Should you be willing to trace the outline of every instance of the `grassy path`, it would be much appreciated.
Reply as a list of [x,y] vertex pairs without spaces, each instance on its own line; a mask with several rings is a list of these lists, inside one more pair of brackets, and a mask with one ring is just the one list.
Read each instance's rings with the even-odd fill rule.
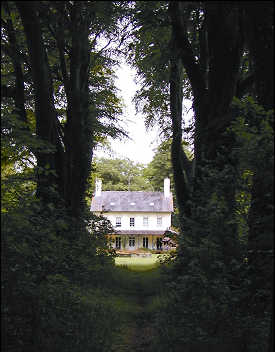
[[[115,303],[119,309],[121,316],[121,325],[118,330],[111,352],[154,352],[154,340],[156,333],[153,324],[153,320],[154,304],[161,289],[160,270],[152,261],[138,259],[131,262],[128,268],[124,267],[117,267],[116,276],[117,283],[114,295]],[[126,258],[117,258],[121,260]],[[125,264],[123,261],[119,264]]]

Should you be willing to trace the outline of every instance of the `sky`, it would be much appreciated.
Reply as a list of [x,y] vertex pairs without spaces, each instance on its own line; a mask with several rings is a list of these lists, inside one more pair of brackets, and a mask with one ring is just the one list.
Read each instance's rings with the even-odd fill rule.
[[123,62],[116,73],[117,77],[116,86],[121,90],[119,95],[123,97],[125,108],[124,106],[122,120],[123,120],[122,127],[127,131],[131,140],[122,141],[109,139],[114,154],[107,153],[100,150],[95,151],[95,155],[99,157],[110,157],[112,156],[120,158],[128,158],[136,162],[147,164],[153,159],[154,153],[153,149],[159,145],[160,141],[158,138],[158,132],[156,128],[149,131],[146,131],[143,118],[141,114],[136,114],[134,103],[131,101],[138,87],[134,81],[135,71],[125,64]]
[[[110,139],[109,140],[113,153],[107,152],[100,150],[95,150],[95,156],[99,157],[116,158],[128,158],[135,162],[146,164],[150,163],[152,160],[155,152],[154,151],[161,142],[159,138],[159,132],[158,128],[152,128],[148,131],[146,131],[143,118],[141,114],[136,114],[134,104],[132,100],[136,91],[138,88],[137,84],[134,82],[135,72],[131,67],[122,62],[116,73],[117,79],[115,82],[120,91],[119,95],[123,97],[125,108],[124,107],[122,119],[123,121],[122,127],[127,131],[131,140],[122,141]],[[188,120],[191,118],[191,111],[187,116]],[[184,103],[190,106],[190,102],[187,101]]]

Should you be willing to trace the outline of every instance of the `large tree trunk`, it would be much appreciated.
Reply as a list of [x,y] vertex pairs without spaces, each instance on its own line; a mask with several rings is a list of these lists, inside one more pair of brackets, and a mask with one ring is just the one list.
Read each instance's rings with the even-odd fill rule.
[[72,24],[72,43],[70,68],[69,94],[67,97],[68,102],[67,117],[67,122],[65,130],[66,160],[65,197],[66,204],[73,216],[78,217],[84,208],[84,197],[87,179],[89,174],[92,157],[93,125],[93,117],[89,109],[89,92],[88,81],[89,77],[90,55],[89,41],[88,37],[89,33],[89,22],[82,18],[83,2],[76,2],[72,10],[71,18]]
[[[181,2],[170,2],[169,9],[172,25],[172,39],[174,46],[172,51],[170,93],[173,136],[174,154],[179,153],[179,140],[181,136],[181,115],[180,100],[182,92],[179,69],[179,58],[175,58],[177,51],[189,79],[193,95],[193,106],[195,114],[194,153],[195,153],[193,186],[195,191],[203,193],[205,188],[210,186],[203,183],[203,169],[208,161],[215,162],[215,168],[221,172],[224,167],[224,163],[218,164],[216,160],[218,150],[226,144],[228,152],[230,152],[232,142],[228,137],[227,141],[223,135],[231,121],[230,106],[236,90],[239,77],[240,60],[243,50],[243,38],[241,28],[242,17],[237,8],[228,3],[210,2],[205,2],[205,18],[200,35],[202,52],[199,62],[195,57],[188,37],[187,26],[185,22],[185,4]],[[190,217],[190,209],[185,205],[190,199],[190,186],[191,180],[185,164],[179,162],[179,157],[173,156],[172,161],[175,177],[175,186],[178,205],[183,211],[185,216]],[[230,210],[234,209],[235,195],[234,184],[230,187],[226,185],[223,194]],[[223,245],[225,249],[235,255],[236,246]],[[230,238],[230,243],[237,243],[237,231],[235,231],[236,239]],[[215,184],[213,190],[209,190],[209,194],[215,192]],[[203,206],[201,198],[199,206]]]
[[[91,8],[87,7],[84,2],[75,2],[70,8],[71,47],[70,52],[70,74],[67,74],[67,69],[64,58],[64,42],[61,37],[57,38],[57,44],[60,56],[61,68],[67,100],[67,120],[64,131],[64,140],[59,129],[59,124],[55,107],[51,75],[46,51],[43,42],[43,35],[38,14],[38,2],[21,1],[17,3],[26,35],[32,70],[35,94],[35,104],[37,136],[52,145],[55,150],[49,151],[41,150],[36,153],[38,171],[37,196],[47,202],[49,187],[57,184],[59,197],[65,200],[66,207],[71,215],[78,218],[85,207],[85,201],[84,197],[92,159],[94,117],[89,110],[89,85],[88,87],[90,62],[89,29],[92,16]],[[54,170],[57,176],[47,171]],[[61,139],[65,142],[63,147]]]
[[[248,26],[247,37],[248,45],[252,55],[255,73],[256,97],[258,103],[267,111],[274,108],[274,76],[273,29],[273,2],[255,2],[246,9],[246,18]],[[253,178],[253,182],[251,198],[251,205],[249,215],[249,248],[251,251],[251,262],[257,262],[257,256],[255,251],[268,250],[273,250],[273,212],[272,208],[273,202],[273,182],[272,159],[267,160],[266,171],[264,170],[255,168]],[[259,262],[256,266],[260,270]],[[267,269],[262,268],[263,272]]]
[[[7,19],[6,28],[8,34],[10,46],[10,53],[13,66],[15,75],[15,90],[14,94],[15,108],[15,112],[19,117],[20,120],[26,123],[27,122],[27,118],[25,106],[24,80],[23,76],[22,65],[19,58],[19,52],[17,43],[16,36],[13,26],[12,19]],[[10,11],[8,1],[4,5],[10,16]],[[26,128],[27,130],[27,125]]]
[[[252,285],[251,300],[254,301],[255,294],[259,290],[265,290],[270,293],[258,303],[254,309],[254,313],[260,316],[264,313],[266,309],[271,309],[272,316],[270,326],[269,346],[267,351],[274,351],[274,345],[273,330],[274,322],[273,297],[274,289],[274,271],[273,267],[274,263],[273,259],[274,253],[274,215],[273,210],[274,200],[273,155],[268,155],[265,159],[265,168],[255,167],[252,183],[251,203],[248,220],[249,232],[248,237],[249,263],[251,270],[251,277]],[[255,89],[257,102],[267,111],[274,108],[274,21],[273,17],[274,13],[273,2],[269,1],[263,2],[255,2],[245,9],[247,25],[247,38],[248,46],[252,56],[255,74]],[[274,128],[274,119],[270,123]]]
[[176,46],[175,38],[173,38],[171,51],[173,52],[173,57],[171,58],[170,81],[170,106],[172,122],[172,132],[173,130],[171,149],[171,157],[173,168],[174,182],[177,202],[179,209],[179,221],[182,233],[184,231],[184,220],[183,215],[190,217],[191,213],[190,205],[191,181],[192,177],[191,170],[191,163],[188,159],[182,147],[182,70],[183,70],[181,57],[178,49]]
[[45,48],[43,42],[42,30],[37,11],[37,2],[24,1],[15,2],[22,20],[26,36],[32,71],[32,76],[34,85],[35,99],[36,129],[36,133],[38,138],[47,143],[47,146],[42,146],[36,151],[37,165],[37,196],[46,202],[51,200],[49,193],[49,187],[53,187],[63,182],[51,172],[49,174],[49,170],[57,172],[62,166],[62,159],[60,156],[60,143],[57,132],[56,124],[57,117],[53,97],[53,91],[50,72]]
[[[239,74],[240,61],[243,49],[243,36],[241,30],[241,17],[237,8],[228,3],[207,2],[205,5],[206,9],[205,24],[202,29],[207,32],[208,43],[207,41],[208,50],[204,50],[201,60],[202,64],[196,60],[192,50],[192,47],[188,39],[187,30],[183,14],[184,8],[184,4],[180,2],[170,2],[169,9],[172,22],[172,29],[175,45],[175,50],[179,50],[182,60],[183,66],[188,76],[192,89],[194,99],[193,106],[195,114],[195,154],[197,170],[202,159],[215,160],[217,151],[224,141],[222,135],[231,122],[231,116],[229,108],[236,90]],[[181,85],[177,94],[180,95]],[[204,55],[210,55],[206,59]],[[209,71],[206,76],[205,70]]]

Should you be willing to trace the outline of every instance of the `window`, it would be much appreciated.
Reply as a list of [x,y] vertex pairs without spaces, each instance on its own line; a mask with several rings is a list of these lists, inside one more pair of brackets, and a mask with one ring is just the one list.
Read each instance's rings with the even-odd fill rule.
[[148,217],[143,217],[143,226],[148,226]]
[[121,249],[121,237],[116,237],[116,249]]
[[130,227],[134,227],[135,225],[135,218],[130,218]]
[[129,237],[129,247],[135,247],[135,237]]
[[157,226],[161,226],[162,224],[162,217],[157,217]]
[[144,237],[143,240],[143,248],[148,248],[148,237]]
[[121,227],[121,217],[116,217],[116,227]]
[[162,250],[162,239],[161,238],[157,238],[157,248],[158,250]]

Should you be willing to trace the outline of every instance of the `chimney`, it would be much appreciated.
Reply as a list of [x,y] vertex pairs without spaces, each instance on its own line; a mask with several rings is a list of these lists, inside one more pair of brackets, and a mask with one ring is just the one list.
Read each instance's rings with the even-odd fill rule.
[[165,178],[164,181],[164,197],[166,198],[170,197],[170,180],[169,178]]
[[102,181],[101,180],[96,178],[95,185],[95,197],[100,196],[101,196],[102,185]]

